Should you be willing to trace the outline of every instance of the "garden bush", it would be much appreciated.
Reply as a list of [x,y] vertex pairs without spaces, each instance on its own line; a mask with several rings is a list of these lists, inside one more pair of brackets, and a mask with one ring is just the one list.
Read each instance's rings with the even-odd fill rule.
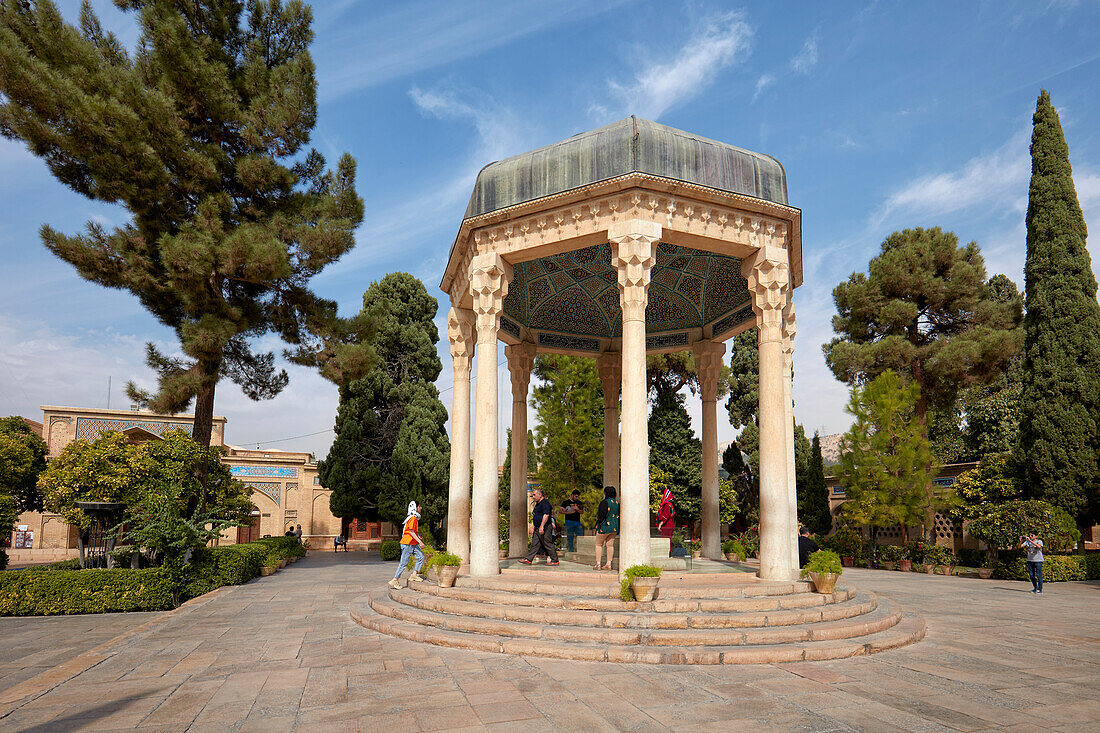
[[972,549],[962,549],[957,552],[958,564],[969,567],[981,567],[987,558],[988,550]]
[[[1044,582],[1091,580],[1100,579],[1100,553],[1092,552],[1083,555],[1060,555],[1044,554],[1043,571]],[[1025,556],[1002,559],[995,568],[994,577],[1009,580],[1028,580]]]
[[54,571],[59,570],[80,570],[80,560],[74,557],[73,559],[65,560],[47,564],[32,566],[22,569],[25,572]]
[[384,540],[380,546],[380,556],[383,561],[390,561],[399,559],[401,552],[400,543],[396,540]]
[[0,615],[24,616],[167,610],[174,607],[172,582],[160,569],[133,570],[127,569],[100,570],[55,570],[51,572],[6,572],[0,575]]
[[7,554],[3,548],[0,548],[0,570],[6,569],[9,559]]
[[181,594],[182,598],[187,599],[199,596],[225,585],[239,585],[260,575],[260,570],[270,549],[259,542],[245,544],[222,546],[211,548],[200,548],[194,551],[191,562],[185,568],[186,579]]
[[867,561],[864,552],[864,541],[860,533],[848,527],[842,527],[825,541],[825,549],[831,550],[841,557],[853,557],[855,564],[860,565]]

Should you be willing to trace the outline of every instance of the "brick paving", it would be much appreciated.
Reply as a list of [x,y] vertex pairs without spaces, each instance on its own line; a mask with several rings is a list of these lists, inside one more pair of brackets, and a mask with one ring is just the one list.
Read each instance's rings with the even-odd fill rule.
[[[152,621],[47,673],[15,687],[0,682],[0,731],[111,730],[168,731],[271,731],[312,729],[329,731],[512,730],[536,731],[647,730],[964,730],[1096,730],[1100,719],[1100,582],[1049,584],[1043,597],[1032,596],[1025,584],[850,569],[843,580],[856,587],[874,591],[925,615],[928,637],[916,645],[876,655],[829,662],[709,667],[653,666],[549,660],[472,652],[413,643],[371,632],[349,620],[349,603],[389,579],[394,566],[357,553],[315,554],[273,576],[211,594]],[[88,637],[89,616],[64,619],[3,619],[0,659],[56,658],[54,649],[79,650],[76,637]],[[104,615],[91,624],[98,634],[115,622]],[[48,620],[49,634],[32,631]]]

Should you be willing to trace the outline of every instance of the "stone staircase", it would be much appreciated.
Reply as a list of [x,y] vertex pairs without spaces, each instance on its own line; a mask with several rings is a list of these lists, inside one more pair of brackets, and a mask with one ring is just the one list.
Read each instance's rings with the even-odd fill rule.
[[674,664],[765,663],[834,659],[883,651],[919,641],[925,633],[924,619],[872,594],[840,586],[833,594],[816,594],[808,582],[763,582],[748,574],[663,574],[658,597],[651,603],[622,602],[614,575],[546,570],[524,572],[510,571],[493,578],[460,577],[454,588],[442,588],[431,581],[415,582],[399,590],[382,588],[354,601],[350,612],[354,620],[367,628],[409,640],[480,651],[595,661]]

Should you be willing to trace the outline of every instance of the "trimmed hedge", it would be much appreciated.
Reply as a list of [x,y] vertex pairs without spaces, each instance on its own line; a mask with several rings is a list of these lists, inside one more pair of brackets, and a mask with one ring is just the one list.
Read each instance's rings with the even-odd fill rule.
[[20,569],[20,572],[59,571],[68,570],[80,570],[80,561],[77,557],[72,559],[65,560],[47,564],[30,566]]
[[[1043,571],[1044,582],[1074,581],[1100,579],[1100,553],[1092,552],[1083,555],[1060,555],[1044,554]],[[995,570],[994,577],[1009,580],[1028,580],[1026,557],[1015,557],[999,562]]]
[[401,554],[401,548],[400,543],[396,540],[384,540],[380,546],[380,558],[384,561],[390,561],[399,559]]
[[167,610],[174,607],[171,580],[158,569],[133,570],[127,569],[57,570],[50,572],[34,572],[16,571],[0,573],[0,615],[20,616],[99,613],[126,611],[152,611]]
[[184,599],[193,598],[225,585],[239,585],[259,576],[261,567],[278,565],[283,558],[303,557],[307,552],[295,538],[283,536],[259,539],[251,543],[210,548],[200,548],[194,552],[191,563],[184,567],[186,578],[181,595]]

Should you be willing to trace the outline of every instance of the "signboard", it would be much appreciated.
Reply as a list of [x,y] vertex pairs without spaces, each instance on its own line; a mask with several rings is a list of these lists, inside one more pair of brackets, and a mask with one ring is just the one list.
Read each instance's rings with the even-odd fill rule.
[[20,525],[21,528],[16,530],[14,534],[14,549],[33,549],[34,530],[26,529],[26,525]]

